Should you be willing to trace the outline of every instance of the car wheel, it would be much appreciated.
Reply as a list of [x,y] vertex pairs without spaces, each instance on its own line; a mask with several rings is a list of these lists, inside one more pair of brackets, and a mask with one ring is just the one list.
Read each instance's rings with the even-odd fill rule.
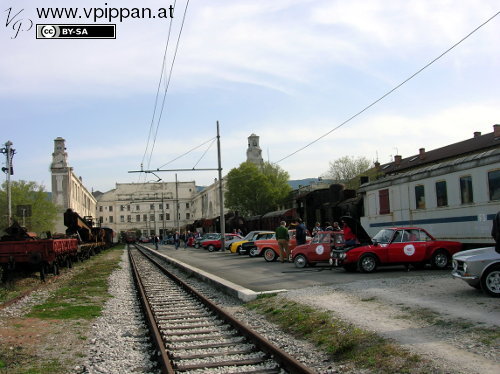
[[266,248],[264,252],[264,257],[267,262],[272,262],[276,260],[277,256],[275,252],[270,248]]
[[306,267],[308,263],[306,258],[304,255],[300,254],[296,256],[294,260],[294,263],[297,268],[302,268]]
[[215,251],[215,247],[213,245],[209,245],[207,249],[208,249],[209,252],[211,252]]
[[249,256],[252,257],[256,257],[260,254],[259,253],[256,247],[252,247],[249,252]]
[[481,279],[481,289],[485,292],[490,296],[495,297],[500,297],[500,265],[494,265],[485,271]]
[[357,268],[357,264],[346,264],[348,265],[343,265],[343,268],[348,272],[356,272]]
[[242,245],[238,246],[236,251],[238,255],[241,255],[241,246]]
[[372,254],[365,254],[359,259],[358,264],[359,267],[362,272],[366,273],[370,273],[375,271],[377,267],[378,263],[376,256]]
[[200,244],[198,243],[197,243],[193,246],[197,249],[200,248]]
[[443,250],[437,250],[433,255],[431,259],[431,266],[436,269],[446,269],[449,264],[449,257],[447,252]]

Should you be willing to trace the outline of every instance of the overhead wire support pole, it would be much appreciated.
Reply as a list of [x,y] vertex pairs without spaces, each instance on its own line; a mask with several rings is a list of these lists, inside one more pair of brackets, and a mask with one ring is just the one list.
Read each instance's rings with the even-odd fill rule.
[[[225,227],[224,206],[223,185],[222,174],[221,157],[220,136],[219,121],[217,121],[217,137],[218,168],[195,168],[195,167],[188,169],[162,169],[158,168],[156,169],[144,170],[141,163],[141,169],[128,171],[128,173],[150,173],[157,177],[159,182],[161,179],[154,173],[161,172],[167,172],[190,171],[213,171],[217,170],[218,172],[219,187],[220,215],[221,243],[222,247],[220,248],[225,251]],[[175,174],[176,196],[176,207],[177,209],[176,216],[178,228],[180,231],[180,219],[178,216],[178,207],[177,184],[178,186],[177,178],[177,174]],[[175,220],[174,223],[175,226]]]
[[220,218],[221,240],[221,251],[225,251],[225,225],[224,208],[223,191],[222,174],[221,157],[220,136],[219,125],[219,121],[217,121],[217,138],[218,160],[218,166],[219,188],[220,214]]

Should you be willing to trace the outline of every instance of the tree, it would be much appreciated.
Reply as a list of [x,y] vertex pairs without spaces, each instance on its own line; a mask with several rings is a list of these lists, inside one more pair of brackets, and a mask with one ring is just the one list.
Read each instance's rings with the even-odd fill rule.
[[365,157],[361,157],[345,156],[332,161],[334,162],[329,162],[330,167],[328,171],[324,175],[325,178],[332,179],[340,183],[343,183],[349,185],[349,183],[354,177],[358,176],[363,173],[370,168],[371,162]]
[[[23,225],[23,219],[22,215],[17,215],[16,207],[19,205],[27,205],[31,206],[31,217],[26,217],[25,222],[26,228],[30,231],[39,233],[45,231],[53,231],[54,229],[58,211],[57,206],[51,201],[47,192],[45,192],[44,187],[35,182],[21,181],[11,181],[11,202],[13,219]],[[8,227],[8,212],[7,189],[6,181],[0,187],[0,231]]]
[[241,215],[248,216],[264,214],[277,209],[289,195],[291,188],[288,184],[289,174],[277,165],[266,162],[260,167],[250,162],[244,162],[237,168],[233,168],[228,174],[226,178],[227,184],[227,191],[225,194],[225,204],[230,210],[238,211]]

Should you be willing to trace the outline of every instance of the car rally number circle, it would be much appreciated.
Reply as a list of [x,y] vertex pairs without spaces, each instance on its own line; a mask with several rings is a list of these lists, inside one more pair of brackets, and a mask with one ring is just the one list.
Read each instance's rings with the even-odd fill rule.
[[324,246],[322,245],[318,245],[315,250],[315,251],[318,255],[322,255],[324,252]]
[[414,245],[410,244],[409,244],[404,247],[404,252],[407,256],[411,256],[414,255],[415,251],[415,249]]

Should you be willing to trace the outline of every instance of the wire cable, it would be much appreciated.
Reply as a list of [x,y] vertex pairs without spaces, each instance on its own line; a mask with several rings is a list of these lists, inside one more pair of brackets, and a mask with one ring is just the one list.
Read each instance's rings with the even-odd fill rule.
[[216,137],[215,137],[210,144],[198,161],[197,161],[193,167],[193,171],[195,169],[198,164],[203,158],[207,153],[215,142],[216,141]]
[[419,74],[424,70],[430,66],[464,41],[481,28],[500,14],[500,12],[499,11],[464,37],[437,57],[416,72],[382,96],[337,126],[321,136],[309,143],[290,154],[282,158],[275,163],[277,164],[286,159],[307,148],[346,124],[363,113],[398,89]]
[[164,164],[157,168],[157,170],[158,170],[171,163],[177,160],[195,150],[206,144],[211,141],[213,142],[216,138],[217,137],[214,137],[210,139],[197,146],[193,148],[181,155]]
[[[161,84],[163,77],[165,69],[166,62],[166,58],[169,44],[172,27],[173,19],[171,17],[170,21],[166,44],[163,59],[160,77],[158,84],[155,100],[153,113],[149,130],[146,147],[142,159],[141,164],[141,168],[146,157],[150,142],[152,133],[153,133],[154,123],[158,101]],[[176,0],[175,0],[173,6],[174,10],[176,5]]]
[[158,119],[155,133],[148,162],[148,169],[150,164],[157,138],[159,127],[164,109],[165,101],[170,83],[174,65],[176,58],[184,25],[186,17],[188,7],[189,3],[189,0],[187,0],[182,21],[175,49],[173,59],[171,65],[169,74],[162,102],[160,113]]

